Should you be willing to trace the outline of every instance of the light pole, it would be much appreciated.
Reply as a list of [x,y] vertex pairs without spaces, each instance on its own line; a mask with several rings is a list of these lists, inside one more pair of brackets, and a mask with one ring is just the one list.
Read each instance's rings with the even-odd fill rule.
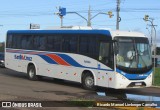
[[59,16],[61,20],[61,27],[63,27],[63,16],[67,15],[66,14],[66,8],[60,7],[59,8],[59,12],[53,14],[55,14]]
[[80,14],[76,12],[66,12],[66,8],[59,7],[59,12],[55,13],[57,15],[61,18],[61,28],[63,25],[63,16],[65,16],[67,14],[76,14],[82,18],[87,22],[87,26],[91,26],[91,20],[100,14],[110,15],[109,16],[111,19],[113,15],[114,16],[111,11],[107,12],[108,13],[100,12],[98,13],[92,17],[91,16],[90,6],[89,8],[88,15],[88,19],[83,16]]
[[153,22],[154,19],[153,18],[149,18],[149,15],[145,15],[145,18],[144,16],[143,20],[148,21],[151,23],[152,30],[151,33],[151,39],[152,39],[153,33],[153,28],[155,32],[154,46],[152,45],[152,41],[151,42],[151,49],[152,47],[153,46],[154,52],[154,66],[153,79],[152,83],[154,84],[155,68],[156,66],[156,30],[155,26],[156,26],[158,25],[154,25]]
[[86,21],[87,23],[88,21],[85,17],[80,14],[76,12],[67,12],[67,14],[76,14]]
[[[110,10],[108,13],[100,12],[93,16],[94,17],[89,16],[91,17],[87,17],[89,18],[87,19],[78,13],[76,12],[67,12],[67,14],[76,14],[82,18],[87,22],[87,26],[91,26],[91,20],[100,14],[102,14],[109,15],[110,19],[113,15],[114,16]],[[90,15],[92,14],[87,14]]]

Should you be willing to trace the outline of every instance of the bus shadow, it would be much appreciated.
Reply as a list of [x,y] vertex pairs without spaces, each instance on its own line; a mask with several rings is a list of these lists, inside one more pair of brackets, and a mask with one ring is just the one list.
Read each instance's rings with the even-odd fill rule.
[[[43,77],[38,80],[38,81],[47,83],[51,83],[61,85],[73,87],[78,88],[82,88],[81,84],[76,82],[69,81],[65,80],[52,78],[48,77]],[[2,70],[1,68],[0,75],[7,76],[11,77],[18,78],[30,81],[32,80],[29,80],[26,73],[19,72],[15,71],[5,68],[3,68]]]
[[48,77],[44,77],[39,80],[40,81],[48,83],[52,83],[56,84],[61,85],[72,87],[78,88],[82,88],[82,85],[79,83],[71,81],[60,79],[52,78]]
[[2,68],[0,74],[4,76],[10,76],[16,78],[27,79],[27,75],[24,73],[11,70],[6,68]]

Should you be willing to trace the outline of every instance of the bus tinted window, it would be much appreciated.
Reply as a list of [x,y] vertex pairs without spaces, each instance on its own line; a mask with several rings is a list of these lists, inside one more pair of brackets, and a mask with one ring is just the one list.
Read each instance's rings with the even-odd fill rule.
[[17,42],[17,37],[14,35],[12,39],[12,48],[17,48],[17,45],[16,47],[17,43],[16,40]]
[[38,50],[40,46],[39,40],[40,42],[39,38],[40,40],[40,36],[36,35],[34,35],[33,40],[33,50]]
[[53,50],[56,52],[61,52],[62,42],[62,38],[60,37],[63,37],[59,35],[55,35],[53,38],[54,42],[53,43]]
[[21,41],[20,45],[21,43],[21,48],[24,49],[28,49],[32,50],[33,48],[33,39],[32,35],[21,35]]
[[95,34],[68,34],[64,33],[62,34],[18,34],[8,35],[7,42],[7,47],[10,48],[24,49],[33,50],[45,51],[60,52],[73,53],[77,53],[91,57],[95,59],[98,59],[99,53],[99,49],[100,43],[101,41],[105,41],[109,42],[111,40],[106,38],[109,38],[103,35]]
[[78,39],[76,35],[64,35],[63,37],[62,50],[63,52],[67,52],[76,53],[77,51],[77,47]]
[[78,47],[77,49],[78,45],[78,37],[75,35],[71,37],[70,40],[70,52],[77,53]]
[[92,58],[96,58],[97,60],[98,52],[98,43],[99,43],[97,39],[97,36],[95,35],[81,35],[79,39],[79,53],[85,55],[92,57]]
[[47,47],[49,51],[54,51],[54,36],[50,35],[48,37]]
[[93,36],[92,34],[92,36],[88,38],[88,53],[92,55],[93,55],[97,54],[98,56],[97,52],[98,54],[98,45],[97,36]]
[[16,37],[16,48],[21,49],[21,37],[22,36],[18,35]]
[[8,48],[12,48],[12,35],[8,35],[7,37],[7,41],[6,46]]
[[44,36],[40,36],[39,39],[39,45],[38,50],[46,50],[47,48],[46,49],[47,41],[47,37],[43,35]]
[[84,53],[88,53],[88,40],[87,36],[81,36],[79,40],[79,52],[83,54]]

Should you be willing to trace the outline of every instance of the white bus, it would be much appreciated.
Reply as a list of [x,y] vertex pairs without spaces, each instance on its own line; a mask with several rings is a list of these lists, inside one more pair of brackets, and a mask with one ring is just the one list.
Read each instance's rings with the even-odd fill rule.
[[45,76],[54,78],[67,80],[82,83],[83,87],[87,89],[92,89],[97,86],[109,88],[122,89],[122,88],[147,87],[152,85],[152,68],[151,53],[148,38],[141,33],[120,31],[111,31],[103,29],[84,29],[86,30],[74,29],[60,30],[11,30],[7,32],[5,54],[5,65],[7,68],[15,70],[21,72],[27,73],[29,80],[36,80],[40,77]]

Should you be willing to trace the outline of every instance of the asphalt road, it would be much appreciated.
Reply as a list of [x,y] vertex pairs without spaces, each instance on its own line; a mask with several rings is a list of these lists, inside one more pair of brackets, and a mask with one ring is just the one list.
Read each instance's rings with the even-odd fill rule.
[[[70,82],[59,82],[52,80],[54,79],[46,78],[42,79],[44,80],[38,81],[31,81],[27,79],[26,74],[18,72],[13,71],[5,68],[0,68],[0,101],[64,101],[69,100],[86,95],[90,93],[90,91],[85,90],[81,88],[79,84],[73,84]],[[59,108],[58,106],[57,110],[65,109],[67,108]],[[71,110],[73,109],[74,110],[75,108],[68,108]],[[77,110],[82,109],[80,108],[76,108]]]
[[[24,73],[17,72],[4,68],[0,68],[0,101],[64,101],[85,99],[92,100],[103,100],[107,101],[107,100],[111,101],[116,99],[117,100],[123,100],[123,97],[116,96],[115,94],[125,94],[127,93],[132,94],[149,95],[153,96],[160,97],[160,88],[153,88],[155,87],[147,88],[136,89],[118,90],[100,88],[96,91],[91,91],[85,90],[82,88],[80,84],[66,81],[55,81],[51,78],[43,78],[42,80],[38,81],[32,81],[28,80],[26,74]],[[64,108],[56,107],[55,110],[62,110],[60,109],[68,110],[66,109],[73,110],[82,110],[89,109],[91,108],[71,107],[70,108],[62,107]],[[97,95],[97,91],[100,91],[105,92],[110,95],[104,96],[99,96]],[[26,107],[25,110],[29,110]],[[16,108],[15,110],[20,110]],[[51,108],[47,108],[47,109],[51,109],[52,110]],[[97,110],[97,108],[96,107],[95,110]],[[98,108],[98,109],[102,109],[100,108]]]

